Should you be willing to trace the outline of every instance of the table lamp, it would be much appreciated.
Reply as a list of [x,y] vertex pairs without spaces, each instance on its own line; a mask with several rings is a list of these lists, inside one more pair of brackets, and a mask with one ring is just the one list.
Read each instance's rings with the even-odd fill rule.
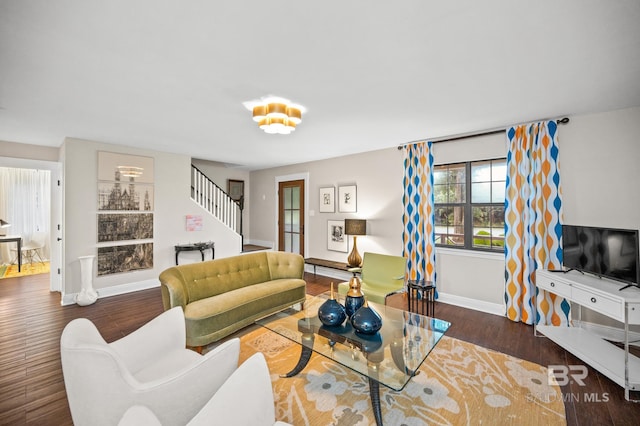
[[6,236],[6,234],[4,230],[4,228],[11,226],[11,224],[2,219],[0,219],[0,229],[2,229],[0,236]]
[[362,263],[362,259],[357,250],[356,240],[357,236],[366,235],[366,220],[360,219],[345,219],[345,234],[353,236],[353,243],[352,250],[347,259],[348,266],[353,267],[360,267]]

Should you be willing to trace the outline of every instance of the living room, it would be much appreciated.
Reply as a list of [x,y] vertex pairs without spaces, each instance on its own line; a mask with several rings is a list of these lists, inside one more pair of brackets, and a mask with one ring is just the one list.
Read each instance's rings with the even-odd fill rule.
[[[397,147],[413,141],[432,140],[435,165],[507,157],[506,131],[483,136],[486,130],[501,130],[524,122],[570,117],[570,122],[558,127],[563,223],[640,230],[640,195],[635,186],[640,180],[640,148],[635,137],[640,133],[640,96],[637,83],[640,67],[638,30],[629,24],[638,13],[637,5],[624,2],[612,9],[595,1],[586,6],[574,1],[555,12],[552,27],[559,43],[551,45],[546,38],[538,43],[564,52],[556,70],[557,80],[549,79],[549,71],[522,74],[522,85],[512,69],[500,78],[517,80],[499,95],[485,89],[485,77],[507,67],[497,61],[485,69],[470,61],[478,56],[459,47],[481,30],[464,34],[463,41],[441,48],[456,55],[433,55],[437,60],[412,63],[410,84],[416,84],[415,69],[450,62],[434,79],[451,72],[456,80],[438,84],[451,88],[450,92],[421,88],[417,97],[408,86],[395,86],[404,73],[393,74],[384,63],[400,63],[404,52],[395,51],[375,64],[382,68],[358,85],[359,67],[348,79],[335,69],[325,69],[326,76],[310,81],[332,83],[346,79],[341,98],[333,87],[328,100],[317,94],[306,98],[292,89],[281,93],[305,104],[308,109],[293,135],[264,135],[242,104],[251,85],[255,98],[277,89],[255,83],[232,82],[227,67],[215,91],[190,92],[176,104],[175,115],[158,113],[154,122],[140,104],[126,109],[128,90],[119,91],[114,98],[84,88],[115,87],[101,81],[99,72],[86,78],[74,72],[72,49],[55,51],[68,63],[51,69],[53,75],[69,72],[87,86],[58,85],[59,80],[48,80],[29,67],[15,66],[2,80],[2,87],[14,87],[25,103],[12,96],[0,101],[0,166],[60,168],[63,195],[58,196],[63,219],[59,233],[53,231],[52,258],[58,246],[59,288],[61,304],[70,305],[82,287],[79,257],[96,253],[96,201],[98,197],[98,153],[107,152],[153,158],[155,171],[154,260],[151,269],[95,277],[93,284],[103,298],[159,286],[158,274],[175,263],[175,244],[214,240],[216,259],[241,253],[241,237],[232,235],[214,218],[207,216],[191,199],[191,164],[210,172],[218,185],[226,189],[227,179],[244,180],[245,207],[243,225],[244,242],[277,248],[277,184],[283,180],[302,179],[305,184],[304,256],[344,262],[349,252],[330,250],[327,244],[327,221],[355,218],[368,220],[367,235],[358,238],[358,251],[402,255],[402,153]],[[439,302],[504,316],[504,254],[437,247],[436,252]],[[348,213],[320,211],[320,189],[347,185],[357,187],[357,211]],[[173,62],[163,86],[146,87],[143,73],[126,73],[126,60],[112,74],[156,93],[171,92],[175,79],[194,77]],[[9,29],[35,18],[30,31],[48,19],[43,12],[13,6],[0,13],[3,27]],[[62,131],[47,133],[44,116],[67,106],[79,119]],[[489,24],[488,41],[475,45],[505,48],[498,42],[516,33],[517,26],[499,33],[500,16],[482,11]],[[83,120],[96,126],[94,131],[81,126],[84,95],[91,112],[96,98],[104,95],[106,123],[91,117]],[[9,49],[6,44],[20,38],[7,35],[1,49],[13,60],[21,49],[37,58],[46,43],[30,51],[28,44]],[[433,14],[444,23],[460,25],[453,16],[474,14],[446,7]],[[389,10],[373,5],[364,17],[373,21],[366,34],[375,33],[383,22],[375,15]],[[527,99],[527,92],[541,92],[546,84],[554,86],[552,99]],[[318,27],[322,21],[335,22],[327,6],[313,9]],[[203,216],[202,231],[190,231],[185,226],[186,216]],[[326,114],[343,103],[355,111],[350,119]],[[54,92],[54,100],[40,111],[34,101],[46,91]],[[203,109],[193,117],[184,117],[177,110],[192,102]],[[591,312],[584,320],[607,327],[612,324],[603,316]],[[378,112],[403,103],[403,96],[413,99],[411,105],[397,112]],[[597,26],[596,16],[605,12],[615,15],[607,25]],[[323,268],[322,275],[348,280],[349,274]],[[358,21],[358,5],[347,7],[342,16]],[[89,47],[82,45],[77,50],[86,54],[93,68],[99,68]],[[420,44],[450,37],[420,34]],[[587,34],[592,28],[605,41],[589,50],[595,36]],[[342,39],[334,34],[322,53],[326,54]],[[188,55],[180,56],[185,68],[199,69]],[[87,29],[81,25],[62,41],[69,42]],[[200,126],[209,116],[225,116],[225,120]],[[215,98],[227,107],[210,107],[205,98]],[[260,12],[248,19],[254,26],[265,11],[255,4]],[[286,88],[286,82],[271,76],[266,81],[278,81],[277,88]],[[234,56],[225,50],[219,57],[222,63]],[[52,15],[67,24],[66,14],[58,11]],[[293,76],[295,88],[306,84],[299,76]],[[47,25],[43,38],[58,32]],[[309,64],[317,64],[310,53],[303,53]],[[132,15],[155,7],[146,3]],[[405,46],[396,34],[395,49]],[[99,50],[105,58],[114,59],[107,50]],[[175,128],[164,127],[164,123],[176,120]],[[574,50],[562,50],[561,43],[568,43]],[[465,138],[444,142],[438,140],[459,136]],[[148,102],[157,98],[149,94],[142,96]],[[591,70],[607,61],[608,68]],[[302,138],[324,125],[313,137]],[[341,25],[339,35],[345,37],[348,32]],[[162,50],[154,44],[152,57]],[[457,59],[466,52],[469,62]],[[394,125],[379,128],[388,119]],[[431,104],[421,112],[419,103]],[[474,99],[459,95],[474,92]],[[581,82],[568,89],[572,79]],[[246,67],[263,62],[237,64]],[[410,5],[421,12],[424,6]],[[337,149],[351,146],[347,153]],[[164,108],[172,103],[162,99]],[[527,45],[532,51],[538,42]]]

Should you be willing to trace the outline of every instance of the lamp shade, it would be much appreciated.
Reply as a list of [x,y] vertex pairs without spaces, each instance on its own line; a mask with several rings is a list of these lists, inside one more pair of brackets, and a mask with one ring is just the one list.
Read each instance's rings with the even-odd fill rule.
[[366,220],[360,219],[345,219],[345,234],[355,236],[366,235]]

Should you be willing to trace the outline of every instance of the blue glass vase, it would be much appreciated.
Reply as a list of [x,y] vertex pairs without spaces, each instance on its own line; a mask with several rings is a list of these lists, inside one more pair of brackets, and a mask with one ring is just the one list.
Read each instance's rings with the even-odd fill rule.
[[370,307],[366,301],[365,301],[362,307],[353,314],[351,318],[351,323],[356,332],[369,335],[377,333],[382,326],[382,319],[378,313],[374,309]]
[[332,327],[340,325],[344,322],[347,317],[344,307],[335,299],[333,289],[333,283],[331,283],[331,293],[330,298],[321,305],[318,310],[318,316],[323,325]]

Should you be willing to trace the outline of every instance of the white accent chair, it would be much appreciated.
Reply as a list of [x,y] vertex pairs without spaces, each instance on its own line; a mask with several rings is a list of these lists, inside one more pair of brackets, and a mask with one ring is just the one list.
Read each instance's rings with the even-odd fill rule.
[[[36,256],[40,263],[44,264],[43,253],[42,251],[46,244],[47,233],[38,231],[39,232],[34,232],[30,240],[21,245],[22,264],[33,264]],[[11,249],[13,261],[11,262],[14,264],[18,262],[17,252],[17,248],[13,247]]]
[[[267,364],[262,353],[256,353],[244,362],[229,378],[191,421],[187,422],[187,426],[206,426],[214,424],[229,426],[271,426],[275,425],[284,426],[289,424],[275,420],[272,385]],[[117,426],[158,426],[162,424],[150,409],[146,406],[136,405],[129,408]]]
[[106,343],[92,322],[86,318],[74,319],[64,328],[61,338],[61,357],[64,380],[73,421],[76,426],[91,425],[116,425],[132,405],[140,405],[150,408],[161,424],[170,425],[184,425],[194,418],[238,367],[239,349],[239,339],[230,339],[204,355],[185,348],[186,336],[184,316],[181,307],[176,307],[163,313],[137,330],[112,343]]

